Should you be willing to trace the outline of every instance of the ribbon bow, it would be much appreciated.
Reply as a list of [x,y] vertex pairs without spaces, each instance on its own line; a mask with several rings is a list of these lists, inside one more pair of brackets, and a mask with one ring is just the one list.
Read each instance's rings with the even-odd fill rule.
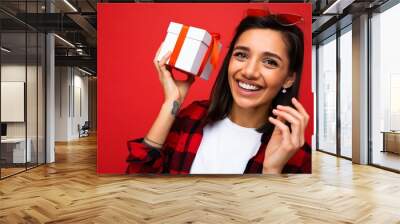
[[208,59],[209,57],[210,59],[210,64],[214,65],[213,66],[213,69],[215,69],[217,65],[219,57],[219,46],[220,34],[216,33],[211,33],[211,41],[207,51],[203,58],[202,62],[199,68],[197,75],[201,75],[207,63]]

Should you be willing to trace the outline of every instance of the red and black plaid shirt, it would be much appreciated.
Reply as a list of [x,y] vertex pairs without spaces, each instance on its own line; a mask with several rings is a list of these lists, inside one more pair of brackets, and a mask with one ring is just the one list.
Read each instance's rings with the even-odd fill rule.
[[[158,173],[181,174],[189,174],[192,165],[203,136],[203,129],[205,125],[202,119],[206,114],[208,107],[208,101],[195,101],[179,113],[169,133],[162,149],[158,149],[150,146],[144,143],[142,138],[128,141],[128,145],[129,155],[126,161],[129,163],[126,173]],[[285,173],[311,173],[311,148],[306,143],[286,164],[282,172]],[[249,160],[244,173],[262,173],[265,150],[269,140],[270,136],[268,136],[265,142],[262,142],[256,155]]]

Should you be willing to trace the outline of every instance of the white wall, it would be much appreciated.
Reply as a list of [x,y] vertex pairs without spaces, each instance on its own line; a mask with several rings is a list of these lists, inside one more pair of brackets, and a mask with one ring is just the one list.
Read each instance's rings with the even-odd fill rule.
[[[72,135],[76,137],[78,137],[79,133],[77,128],[78,124],[83,125],[85,121],[88,121],[88,77],[86,76],[84,77],[80,75],[83,73],[78,73],[78,75],[76,74],[77,70],[74,70],[75,74],[74,77],[74,81],[73,86],[74,84],[74,109],[75,113],[73,113],[72,126]],[[78,110],[80,109],[81,111]]]
[[68,120],[70,115],[68,110],[69,106],[69,94],[68,96],[69,90],[69,85],[70,81],[69,68],[65,67],[56,67],[55,70],[55,141],[67,141],[69,137],[68,136],[68,131],[69,127]]
[[[23,122],[7,122],[7,137],[12,138],[24,138],[25,134],[30,141],[31,154],[33,163],[38,158],[40,163],[44,163],[44,145],[45,147],[44,136],[45,133],[44,128],[45,123],[44,118],[44,84],[42,68],[41,66],[31,65],[25,66],[25,64],[20,64],[15,63],[11,64],[3,64],[1,67],[1,78],[2,82],[5,81],[13,82],[17,81],[26,83],[26,105],[22,109],[24,114],[26,112],[27,119]],[[1,108],[1,110],[6,110],[10,108]],[[6,95],[1,97],[7,97]]]
[[55,138],[56,141],[67,141],[79,138],[78,128],[78,124],[83,125],[88,119],[88,78],[76,68],[68,67],[56,67],[55,75],[56,73],[55,108],[55,120],[56,125]]

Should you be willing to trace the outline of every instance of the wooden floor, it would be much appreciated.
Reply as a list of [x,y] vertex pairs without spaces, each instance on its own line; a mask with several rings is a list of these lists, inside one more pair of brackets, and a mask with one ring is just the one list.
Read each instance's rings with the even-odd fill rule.
[[96,141],[94,136],[67,144],[56,144],[56,163],[39,167],[0,181],[0,223],[211,223],[381,223],[400,223],[400,175],[368,166],[352,165],[350,161],[341,159],[319,152],[313,152],[313,175],[273,176],[196,176],[186,177],[148,176],[97,176],[96,171]]
[[20,167],[16,168],[0,168],[1,170],[1,176],[2,178],[18,173],[26,170],[26,168],[25,167],[21,168]]

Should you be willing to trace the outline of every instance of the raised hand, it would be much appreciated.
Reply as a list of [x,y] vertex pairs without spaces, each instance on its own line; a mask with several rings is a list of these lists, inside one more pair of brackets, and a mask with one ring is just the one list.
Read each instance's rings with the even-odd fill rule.
[[190,74],[187,74],[187,80],[175,80],[172,73],[170,68],[166,63],[171,56],[171,52],[169,52],[165,55],[164,55],[160,61],[156,61],[161,49],[162,44],[156,53],[156,57],[153,61],[158,73],[159,79],[163,87],[164,93],[164,102],[172,102],[177,101],[181,104],[184,100],[192,83],[194,82],[194,76]]
[[[273,110],[273,114],[277,116],[277,119],[269,117],[270,122],[275,125],[273,133],[266,149],[263,165],[263,173],[271,173],[276,174],[280,173],[287,162],[304,144],[305,142],[304,134],[309,120],[309,115],[299,101],[292,97],[292,102],[295,108],[288,106],[284,106],[278,105],[276,109]],[[289,122],[290,128],[285,124],[285,121]]]

